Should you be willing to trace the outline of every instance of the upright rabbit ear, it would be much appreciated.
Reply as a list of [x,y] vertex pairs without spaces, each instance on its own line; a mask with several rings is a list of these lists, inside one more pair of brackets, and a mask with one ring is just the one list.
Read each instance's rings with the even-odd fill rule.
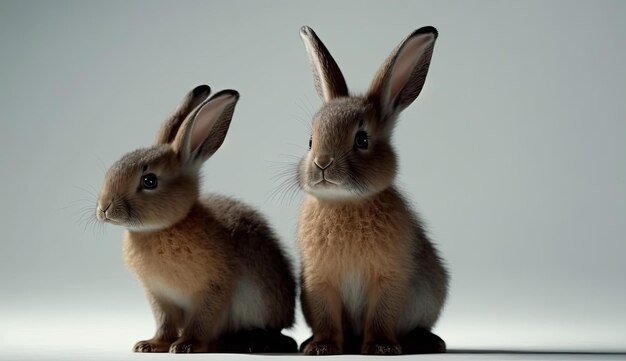
[[210,94],[211,90],[208,85],[199,85],[189,92],[174,111],[172,115],[170,115],[162,125],[156,137],[155,144],[168,144],[173,141],[178,131],[180,126],[190,112],[196,108],[200,104],[207,99]]
[[224,90],[217,93],[193,110],[181,125],[172,145],[175,151],[180,155],[184,162],[202,162],[206,160],[215,153],[223,143],[230,125],[236,104],[239,98],[239,93],[233,90]]
[[438,33],[434,27],[427,26],[419,29],[410,34],[390,55],[378,71],[371,85],[367,96],[378,108],[384,121],[396,115],[414,101],[421,91],[427,75],[434,46]]
[[312,29],[307,26],[303,26],[300,30],[300,35],[304,43],[309,59],[311,65],[316,89],[320,97],[327,102],[335,98],[348,96],[348,89],[343,76],[338,66],[324,45]]

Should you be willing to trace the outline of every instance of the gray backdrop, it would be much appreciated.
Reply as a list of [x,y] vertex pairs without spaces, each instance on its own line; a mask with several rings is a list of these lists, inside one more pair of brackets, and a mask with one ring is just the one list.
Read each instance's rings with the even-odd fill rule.
[[[127,151],[150,144],[160,123],[192,86],[206,82],[216,91],[230,87],[242,93],[225,145],[204,167],[205,189],[235,196],[261,209],[271,220],[286,247],[296,255],[295,226],[301,195],[284,199],[271,196],[281,180],[275,177],[306,150],[309,135],[307,124],[319,103],[298,29],[305,24],[312,26],[334,55],[353,91],[364,91],[377,68],[400,40],[417,27],[434,24],[440,32],[426,86],[417,101],[403,113],[394,139],[400,156],[399,182],[420,211],[449,266],[452,277],[450,298],[436,330],[454,348],[625,349],[626,255],[626,1],[477,1],[356,1],[313,1],[182,1],[0,1],[0,349],[56,347],[127,349],[136,341],[150,336],[154,325],[141,288],[121,260],[121,228],[89,226],[80,220],[83,210],[93,208],[106,168]],[[308,335],[307,327],[301,322],[291,331],[300,342]]]

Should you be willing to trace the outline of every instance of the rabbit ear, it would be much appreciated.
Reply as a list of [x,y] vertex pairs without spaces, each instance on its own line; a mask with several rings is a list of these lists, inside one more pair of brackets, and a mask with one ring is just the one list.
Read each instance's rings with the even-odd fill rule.
[[312,29],[307,26],[303,26],[300,30],[300,35],[304,43],[309,59],[311,65],[316,89],[320,97],[327,102],[335,98],[348,96],[348,89],[343,76],[338,66],[324,45]]
[[434,27],[427,26],[419,29],[410,34],[390,55],[377,73],[369,89],[367,97],[375,103],[383,119],[387,119],[396,115],[414,101],[420,93],[426,78],[438,32]]
[[162,125],[156,137],[155,144],[168,144],[173,141],[178,131],[180,126],[190,112],[196,108],[200,104],[207,99],[210,94],[211,90],[208,85],[201,85],[196,87],[188,93],[178,106],[173,113]]
[[184,162],[194,162],[198,161],[203,162],[213,155],[222,144],[226,136],[234,112],[235,106],[239,98],[239,93],[233,90],[224,90],[217,93],[209,99],[199,105],[185,120],[181,125],[179,130],[172,144],[175,151],[180,155]]

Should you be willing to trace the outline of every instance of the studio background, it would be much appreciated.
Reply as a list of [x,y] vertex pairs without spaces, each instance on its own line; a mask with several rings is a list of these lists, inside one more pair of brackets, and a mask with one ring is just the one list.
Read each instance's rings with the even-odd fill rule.
[[[205,191],[232,195],[259,208],[271,221],[285,247],[297,258],[295,231],[301,193],[289,198],[275,193],[282,179],[278,175],[307,151],[310,118],[321,103],[315,92],[307,58],[298,33],[300,26],[310,25],[330,49],[353,92],[365,91],[379,65],[405,36],[421,26],[434,25],[440,32],[425,87],[417,100],[402,113],[394,138],[401,166],[397,180],[420,212],[451,273],[450,298],[435,330],[454,349],[626,350],[626,316],[626,240],[626,2],[620,1],[257,1],[2,1],[0,10],[0,359],[36,352],[129,352],[134,342],[151,337],[155,326],[141,287],[121,260],[122,228],[90,226],[80,219],[86,206],[94,208],[105,170],[124,153],[151,144],[161,123],[190,88],[206,82],[215,92],[229,87],[242,93],[225,144],[203,168]],[[301,343],[310,333],[301,318],[290,333]]]

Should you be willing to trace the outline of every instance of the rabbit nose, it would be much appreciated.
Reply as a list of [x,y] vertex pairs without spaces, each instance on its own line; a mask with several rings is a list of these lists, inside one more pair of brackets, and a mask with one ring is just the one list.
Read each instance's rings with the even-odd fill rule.
[[326,169],[334,162],[334,158],[329,156],[316,156],[314,160],[314,164],[322,171]]
[[113,202],[109,202],[106,206],[104,206],[100,203],[99,202],[97,209],[99,217],[100,216],[102,216],[103,219],[107,219],[108,218],[106,212],[109,209]]
[[99,211],[103,213],[105,213],[108,209],[111,206],[112,202],[110,202],[105,206],[107,207],[103,207],[102,204],[99,204],[98,207]]

